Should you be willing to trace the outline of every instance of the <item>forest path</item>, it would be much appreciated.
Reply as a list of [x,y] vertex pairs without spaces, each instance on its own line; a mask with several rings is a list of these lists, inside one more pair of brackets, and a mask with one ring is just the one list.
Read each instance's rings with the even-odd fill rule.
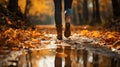
[[[63,37],[63,40],[57,40],[56,38],[56,34],[55,27],[53,26],[48,25],[44,25],[40,26],[37,26],[36,28],[38,32],[42,33],[42,34],[41,38],[38,38],[40,45],[39,44],[35,45],[38,47],[36,48],[28,48],[17,50],[18,51],[12,50],[0,50],[0,59],[3,61],[0,61],[0,67],[7,66],[16,66],[25,67],[23,66],[32,67],[38,67],[36,66],[32,66],[32,64],[35,65],[39,65],[44,67],[44,63],[46,66],[47,67],[49,67],[51,63],[54,65],[50,67],[55,67],[53,66],[58,64],[56,63],[62,63],[61,66],[62,67],[66,64],[69,65],[73,65],[72,67],[76,67],[75,65],[80,65],[84,66],[83,62],[84,63],[93,63],[91,67],[95,65],[101,65],[103,64],[105,60],[103,59],[107,59],[106,64],[100,67],[119,67],[120,61],[119,62],[120,58],[119,50],[115,49],[118,52],[114,52],[108,47],[106,47],[104,46],[105,42],[98,36],[101,36],[99,32],[97,32],[103,29],[99,28],[95,28],[95,30],[92,28],[86,27],[88,26],[80,27],[80,26],[72,28],[72,35],[68,38]],[[38,62],[38,59],[40,59],[40,62]],[[95,36],[93,37],[88,37],[90,36]],[[56,60],[59,62],[54,62]],[[32,63],[35,61],[37,63]],[[66,59],[67,59],[67,61],[63,60]],[[77,60],[78,61],[80,62],[78,64]],[[71,62],[68,61],[72,60],[71,61]],[[87,60],[85,59],[88,58]],[[87,64],[90,65],[92,64]],[[32,58],[32,62],[31,60]],[[76,62],[74,62],[75,60]],[[58,67],[57,65],[56,67]],[[93,30],[95,31],[92,31]],[[53,60],[50,60],[51,59]],[[65,62],[67,63],[64,63]]]

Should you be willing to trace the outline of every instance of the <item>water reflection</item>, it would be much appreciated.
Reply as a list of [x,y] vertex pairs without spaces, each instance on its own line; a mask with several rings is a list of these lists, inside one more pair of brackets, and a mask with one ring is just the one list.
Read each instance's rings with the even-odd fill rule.
[[[94,53],[90,51],[86,51],[88,50],[82,48],[78,49],[71,49],[71,46],[65,46],[63,49],[63,46],[58,46],[58,48],[56,49],[49,49],[33,50],[29,50],[24,53],[16,58],[18,58],[18,60],[13,60],[8,62],[12,62],[14,64],[7,66],[10,67],[120,67],[120,59],[113,57],[115,58],[106,55],[98,54],[94,52]],[[6,66],[1,66],[4,67],[8,67]]]
[[31,51],[31,53],[29,53],[29,57],[31,54],[31,58],[30,56],[29,60],[31,63],[30,62],[31,65],[27,67],[56,67],[54,66],[55,54],[55,50],[43,49],[41,50]]
[[26,66],[29,67],[120,67],[120,60],[118,59],[113,58],[103,55],[95,53],[93,53],[84,49],[80,48],[82,49],[71,49],[71,47],[70,46],[66,46],[63,48],[62,46],[58,46],[58,48],[56,50],[48,49],[30,51],[29,54],[29,58],[27,59],[27,63],[30,64]]

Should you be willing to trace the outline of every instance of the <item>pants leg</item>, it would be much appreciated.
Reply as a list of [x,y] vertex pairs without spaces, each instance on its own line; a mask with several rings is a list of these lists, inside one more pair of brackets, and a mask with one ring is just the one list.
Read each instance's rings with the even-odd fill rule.
[[72,4],[73,0],[64,0],[65,5],[64,9],[65,8],[66,13],[64,14],[68,15],[71,15],[72,13]]
[[65,6],[65,11],[67,9],[71,9],[72,7],[72,1],[74,0],[64,0]]
[[56,25],[62,25],[62,0],[54,0],[55,10],[55,21]]

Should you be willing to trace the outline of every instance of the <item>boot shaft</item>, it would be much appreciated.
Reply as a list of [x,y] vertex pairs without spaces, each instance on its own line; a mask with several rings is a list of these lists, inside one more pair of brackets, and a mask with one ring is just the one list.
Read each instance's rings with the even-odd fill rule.
[[56,25],[57,35],[57,39],[62,40],[62,29],[63,31],[62,25]]
[[62,31],[63,27],[62,29],[62,25],[56,25],[56,30],[58,31]]

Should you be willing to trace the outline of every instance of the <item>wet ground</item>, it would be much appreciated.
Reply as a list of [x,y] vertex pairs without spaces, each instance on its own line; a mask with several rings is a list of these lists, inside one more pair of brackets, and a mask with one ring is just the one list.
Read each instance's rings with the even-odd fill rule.
[[120,67],[120,55],[119,55],[116,53],[112,52],[109,50],[105,48],[96,47],[83,45],[80,45],[76,47],[77,46],[70,44],[72,45],[58,45],[51,48],[32,49],[26,49],[19,51],[12,51],[10,52],[6,50],[6,54],[2,55],[0,55],[0,67]]
[[[36,48],[26,48],[18,50],[18,51],[6,49],[8,47],[1,47],[0,50],[0,67],[120,67],[120,51],[118,50],[117,52],[113,52],[111,49],[103,47],[95,44],[99,44],[99,39],[94,39],[83,36],[77,35],[79,34],[74,34],[69,38],[68,39],[64,38],[63,39],[62,41],[58,41],[56,38],[56,34],[50,30],[46,29],[42,30],[43,28],[39,30],[42,32],[43,32],[47,31],[47,34],[46,34],[43,35],[46,36],[50,39],[46,39],[48,40],[38,38],[38,42],[39,40],[40,42],[38,46],[40,47]],[[49,33],[51,33],[53,34],[48,34]],[[3,49],[5,50],[2,50]]]

